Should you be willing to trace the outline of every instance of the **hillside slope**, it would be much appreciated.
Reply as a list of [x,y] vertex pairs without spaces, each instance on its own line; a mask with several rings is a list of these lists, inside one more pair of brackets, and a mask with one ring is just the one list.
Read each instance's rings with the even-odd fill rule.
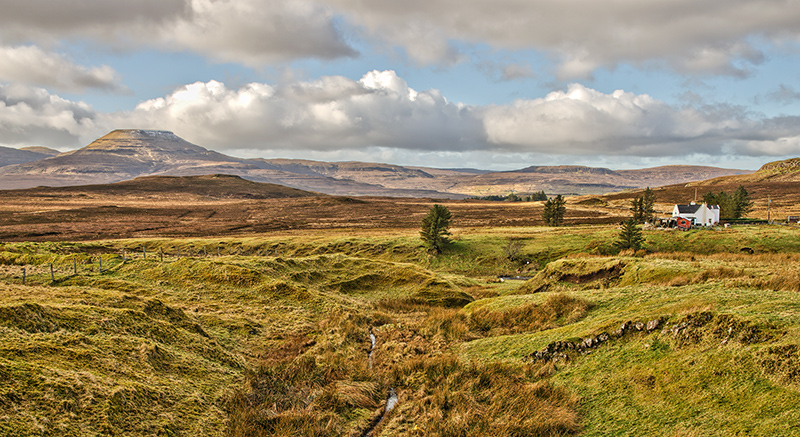
[[145,196],[160,200],[171,198],[180,199],[184,201],[191,199],[201,200],[232,199],[269,199],[299,197],[320,196],[320,194],[274,184],[249,181],[238,176],[214,174],[216,175],[186,176],[143,176],[127,181],[105,184],[59,187],[41,187],[18,190],[9,190],[4,193],[4,197],[25,196],[37,197],[44,196],[66,196],[74,193],[86,197],[106,197],[110,200],[115,198],[120,201],[127,198],[140,199]]

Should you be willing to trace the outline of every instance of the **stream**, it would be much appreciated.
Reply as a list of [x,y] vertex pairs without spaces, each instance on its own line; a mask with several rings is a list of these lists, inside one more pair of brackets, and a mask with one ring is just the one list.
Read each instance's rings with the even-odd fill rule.
[[370,329],[369,335],[371,343],[371,347],[368,356],[368,368],[371,370],[373,367],[373,352],[376,345],[376,337],[373,332],[371,328]]
[[[388,414],[392,410],[393,410],[398,403],[399,399],[394,387],[390,387],[383,413],[380,416],[376,421],[368,426],[362,435],[362,437],[373,437],[373,432]],[[368,357],[369,370],[373,368],[373,354],[376,344],[377,339],[371,327],[370,326],[369,334],[371,345]]]

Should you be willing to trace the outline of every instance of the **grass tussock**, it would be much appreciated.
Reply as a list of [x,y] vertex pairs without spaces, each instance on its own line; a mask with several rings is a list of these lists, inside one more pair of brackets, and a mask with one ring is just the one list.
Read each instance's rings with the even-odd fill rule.
[[484,307],[472,311],[469,316],[469,328],[483,336],[490,336],[514,334],[550,329],[579,321],[584,318],[592,307],[591,303],[583,299],[559,293],[549,297],[542,303],[533,303],[501,310],[494,310]]
[[[330,363],[318,359],[308,353],[297,358],[259,369],[248,377],[248,391],[234,393],[228,405],[230,423],[226,435],[233,436],[269,435],[328,436],[348,435],[358,430],[378,405],[382,395],[382,387],[378,382],[370,380],[353,380],[354,375],[341,362]],[[362,419],[352,422],[347,419]]]
[[618,258],[600,257],[571,257],[548,263],[544,269],[537,273],[535,277],[527,281],[512,293],[517,294],[527,294],[548,291],[557,283],[562,282],[573,284],[586,284],[593,283],[598,286],[609,284],[621,276],[626,265],[624,261]]
[[434,435],[449,436],[563,436],[576,434],[580,429],[580,419],[576,409],[579,400],[566,389],[556,387],[529,374],[520,366],[496,363],[478,364],[467,364],[450,355],[441,355],[437,357],[413,359],[396,367],[390,376],[393,383],[401,391],[408,394],[402,397],[399,405],[381,428],[383,435],[416,436]]
[[332,436],[349,435],[358,432],[370,419],[383,398],[385,388],[375,373],[368,370],[365,348],[368,344],[368,327],[373,319],[351,312],[336,312],[320,322],[316,328],[306,336],[288,338],[281,349],[283,353],[264,361],[258,370],[248,373],[246,389],[235,391],[228,403],[230,425],[228,431],[229,436],[270,435]]

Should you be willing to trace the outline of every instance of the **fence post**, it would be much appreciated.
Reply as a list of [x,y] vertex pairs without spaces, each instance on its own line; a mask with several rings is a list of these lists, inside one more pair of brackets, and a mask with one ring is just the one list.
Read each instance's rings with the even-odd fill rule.
[[23,267],[22,272],[22,285],[25,285],[26,283],[26,269],[27,268]]
[[203,256],[204,258],[208,256],[207,253],[206,247],[204,245],[203,250]]
[[54,271],[53,267],[53,263],[50,263],[50,264],[51,282],[55,282]]
[[99,273],[101,273],[103,272],[102,261],[102,256],[100,256],[98,257],[99,267]]
[[189,257],[193,257],[194,256],[193,247],[190,246],[189,249]]
[[124,263],[126,260],[126,255],[125,248],[122,248],[122,262]]
[[216,247],[216,252],[218,258],[220,255],[220,250],[219,246]]
[[75,259],[73,259],[73,267],[74,275],[77,276],[77,260]]
[[146,247],[142,246],[143,253],[143,257],[146,258],[147,254],[146,249]]
[[160,257],[160,262],[164,263],[163,262],[163,248],[160,247],[159,249]]
[[177,258],[180,258],[180,246],[176,246],[177,252]]

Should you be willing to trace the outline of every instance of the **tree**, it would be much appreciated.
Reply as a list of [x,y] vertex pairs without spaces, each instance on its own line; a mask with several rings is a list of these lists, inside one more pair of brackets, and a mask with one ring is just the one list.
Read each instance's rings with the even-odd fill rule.
[[[726,219],[736,219],[741,217],[741,211],[737,205],[736,199],[725,192],[723,190],[717,194],[710,192],[703,196],[704,202],[709,205],[719,205],[721,218]],[[742,198],[743,206],[746,200],[749,202],[749,196]],[[747,195],[746,191],[739,196],[745,196]],[[753,205],[751,201],[749,205]]]
[[643,221],[653,222],[655,218],[655,207],[656,197],[654,191],[647,187],[643,195],[642,207]]
[[638,229],[637,222],[633,217],[625,221],[616,241],[614,242],[614,246],[620,249],[631,249],[638,250],[643,246],[644,240],[641,229]]
[[548,199],[547,196],[543,190],[541,190],[541,191],[533,193],[528,197],[528,201],[545,201]]
[[651,222],[654,220],[655,212],[655,202],[656,200],[654,192],[648,187],[647,187],[642,197],[637,197],[631,200],[631,204],[632,218],[639,223],[647,222]]
[[642,197],[637,197],[631,200],[631,206],[630,211],[631,209],[632,214],[631,218],[638,223],[644,222],[644,205]]
[[551,226],[558,226],[563,223],[564,216],[566,210],[565,206],[566,202],[564,198],[560,194],[553,198],[547,200],[544,205],[544,209],[542,217],[546,225]]
[[753,202],[750,197],[746,189],[741,185],[740,185],[735,192],[733,196],[734,212],[735,218],[742,218],[746,216],[752,209]]
[[444,206],[434,204],[422,221],[420,233],[421,238],[425,246],[437,253],[441,253],[445,246],[449,243],[449,239],[447,238],[450,234],[448,229],[451,221],[451,212]]

